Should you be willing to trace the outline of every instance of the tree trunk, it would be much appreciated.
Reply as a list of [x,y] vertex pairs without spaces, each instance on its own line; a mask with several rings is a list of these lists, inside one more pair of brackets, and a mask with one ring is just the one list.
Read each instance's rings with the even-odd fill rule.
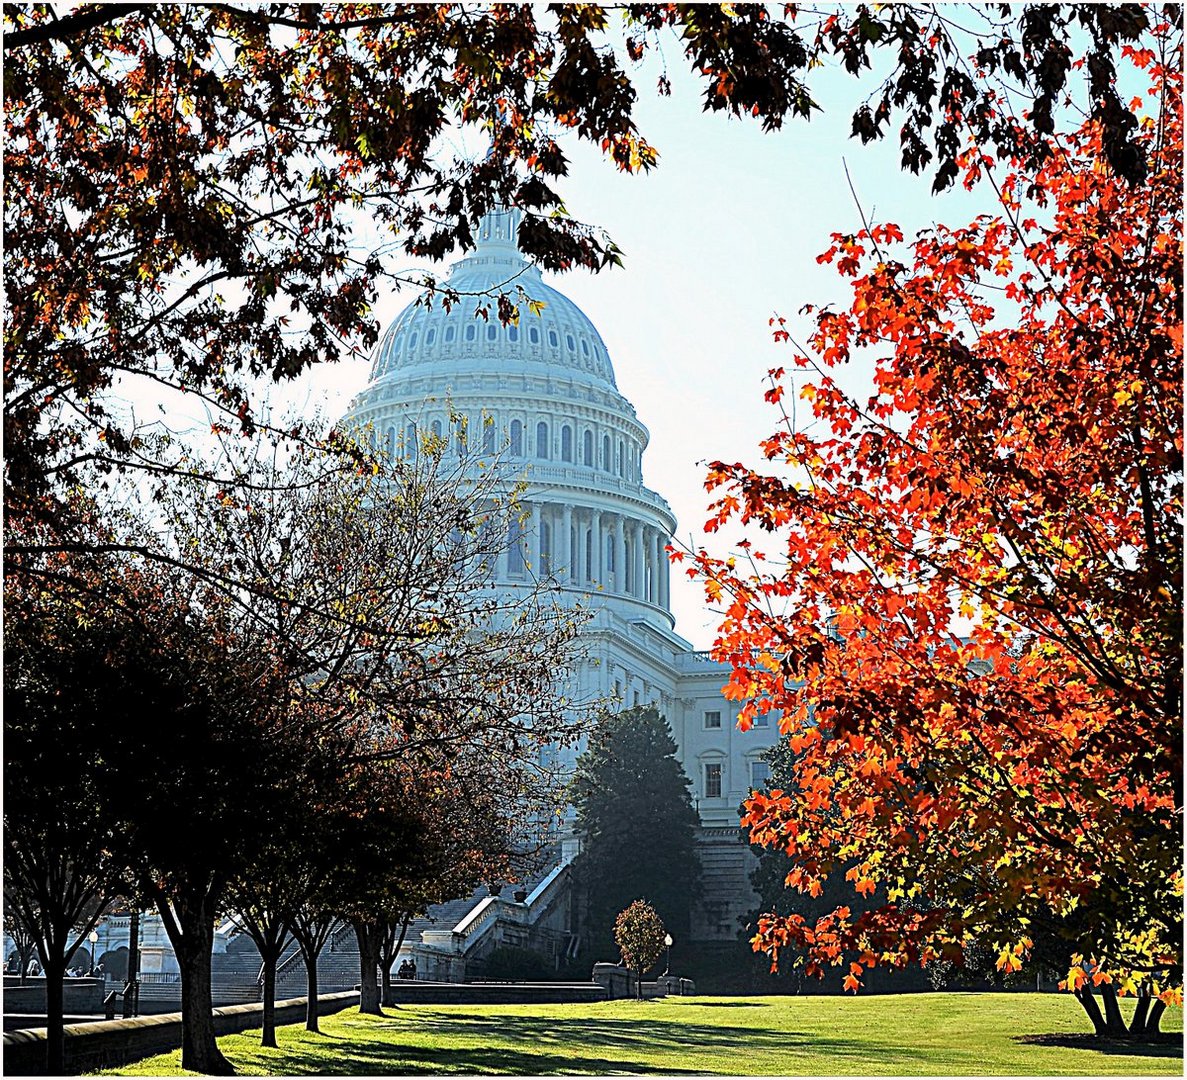
[[1144,1025],[1144,1035],[1148,1037],[1159,1034],[1161,1018],[1166,1008],[1166,1003],[1160,999],[1155,999],[1152,1004]]
[[234,1069],[218,1048],[214,1032],[211,978],[211,962],[214,932],[215,906],[210,891],[195,889],[199,896],[183,896],[175,909],[163,901],[158,904],[164,925],[173,945],[180,971],[182,1008],[182,1068],[212,1075],[234,1075]]
[[[384,943],[381,958],[381,1000],[384,1005],[392,1005],[391,982],[391,970],[403,944],[413,915],[408,914],[386,925],[384,929]],[[395,928],[399,925],[398,934]]]
[[1101,996],[1104,1003],[1107,1029],[1106,1034],[1111,1038],[1125,1038],[1127,1033],[1126,1025],[1120,1010],[1115,988],[1109,982],[1101,985]]
[[1128,1029],[1130,1037],[1141,1037],[1145,1032],[1145,1026],[1151,1003],[1151,997],[1148,987],[1143,986],[1139,992],[1136,1007]]
[[1094,1026],[1094,1034],[1098,1037],[1102,1037],[1106,1034],[1107,1026],[1104,1018],[1090,986],[1086,985],[1080,989],[1075,991],[1075,996],[1081,1004]]
[[277,956],[274,952],[263,957],[262,1041],[260,1045],[273,1048],[277,1047],[275,1025],[275,996]]
[[351,920],[358,942],[360,961],[360,1014],[383,1015],[379,994],[379,987],[377,977],[383,933],[383,927],[380,923],[358,920]]
[[64,1012],[63,1001],[65,960],[54,957],[42,957],[43,975],[45,982],[47,1039],[46,1046],[47,1075],[61,1075],[65,1074],[64,1049]]
[[307,996],[306,1029],[311,1032],[319,1032],[318,988],[317,955],[316,951],[310,955],[303,950],[307,976]]

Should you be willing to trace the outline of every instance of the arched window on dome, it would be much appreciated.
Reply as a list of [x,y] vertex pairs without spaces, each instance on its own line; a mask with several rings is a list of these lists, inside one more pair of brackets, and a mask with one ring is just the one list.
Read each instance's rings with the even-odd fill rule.
[[581,338],[581,346],[582,352],[585,357],[589,357],[589,346],[588,342],[585,338]]
[[431,430],[435,440],[441,440],[443,432],[442,423],[440,420],[433,420],[431,426]]
[[444,337],[444,341],[448,343],[453,341],[455,337],[455,328],[452,324],[445,328]]
[[464,457],[466,451],[467,439],[467,426],[465,420],[460,417],[454,423],[454,440],[457,453],[459,458]]
[[569,352],[575,352],[576,350],[575,342],[573,336],[570,334],[566,336],[566,342]]
[[552,560],[552,530],[550,524],[546,521],[541,521],[540,528],[540,574],[545,577],[550,576],[552,572],[551,568]]
[[416,346],[418,338],[418,334],[414,332],[410,335],[408,347],[409,351],[413,350]]
[[416,425],[410,422],[406,425],[405,436],[404,456],[408,458],[416,458],[418,455],[418,438]]
[[483,445],[483,455],[493,455],[495,452],[495,425],[492,419],[484,418]]
[[468,343],[474,341],[476,337],[476,326],[472,323],[467,326],[465,332],[465,339]]
[[519,328],[515,325],[510,325],[508,328],[508,337],[510,341],[517,342],[519,338]]
[[498,328],[496,324],[490,323],[487,327],[487,333],[486,335],[488,340],[493,341],[497,338]]
[[548,459],[549,455],[549,434],[547,422],[542,421],[537,424],[536,433],[536,457],[540,459]]
[[605,539],[606,548],[605,553],[605,566],[608,575],[615,573],[615,553],[616,547],[613,534],[608,534]]
[[510,445],[509,450],[510,456],[518,458],[523,456],[523,424],[518,420],[512,420],[510,427]]
[[564,462],[572,462],[573,458],[573,447],[572,430],[569,425],[563,425],[561,435],[561,457]]
[[603,436],[602,457],[602,466],[605,471],[613,472],[613,465],[611,451],[611,441],[609,435]]
[[540,336],[538,327],[533,326],[529,328],[529,342],[532,344],[538,344],[540,340]]
[[554,348],[558,347],[558,336],[555,330],[550,330],[548,336],[549,345]]
[[430,346],[434,343],[436,335],[436,330],[431,328],[426,332],[425,341],[426,346]]
[[625,449],[623,441],[620,439],[618,443],[618,472],[620,476],[625,476]]
[[586,530],[585,537],[585,556],[584,560],[585,572],[585,581],[593,583],[593,530]]
[[583,438],[583,464],[588,467],[593,467],[594,463],[593,435],[590,430],[585,430]]

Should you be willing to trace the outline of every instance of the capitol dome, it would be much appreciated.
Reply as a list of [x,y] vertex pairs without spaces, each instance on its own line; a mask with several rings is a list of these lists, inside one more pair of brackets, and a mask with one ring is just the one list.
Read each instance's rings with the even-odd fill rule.
[[[517,247],[518,210],[490,213],[481,221],[475,253],[452,266],[447,285],[462,297],[448,312],[441,306],[411,305],[389,326],[376,348],[371,374],[372,383],[427,367],[440,374],[490,363],[503,370],[551,369],[590,383],[615,388],[614,375],[607,348],[590,320],[572,301],[543,282],[539,269],[521,256]],[[538,315],[521,302],[519,324],[504,326],[497,319],[492,298],[500,293],[513,294],[517,288],[544,306]],[[480,305],[490,309],[487,320],[474,313]]]

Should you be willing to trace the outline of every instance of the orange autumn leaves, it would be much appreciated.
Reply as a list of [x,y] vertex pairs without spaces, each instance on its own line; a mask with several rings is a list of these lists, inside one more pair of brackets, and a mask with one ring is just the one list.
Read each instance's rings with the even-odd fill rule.
[[[1097,125],[1052,140],[1052,153],[1038,170],[998,165],[974,148],[962,158],[968,184],[991,182],[1000,208],[962,228],[933,227],[907,243],[893,224],[838,236],[821,258],[850,282],[852,300],[844,310],[806,308],[815,329],[802,348],[781,319],[773,333],[794,350],[788,370],[773,369],[766,397],[784,421],[761,445],[769,470],[715,462],[706,485],[716,493],[708,528],[744,527],[744,556],[729,561],[694,552],[690,567],[724,615],[714,654],[735,668],[726,695],[746,702],[742,719],[777,710],[795,756],[787,789],[752,796],[743,821],[754,841],[786,852],[797,864],[787,884],[815,896],[828,876],[847,877],[867,910],[840,909],[811,924],[798,915],[762,919],[755,947],[802,955],[809,973],[847,964],[846,988],[856,990],[867,967],[954,958],[974,938],[993,945],[1000,971],[1018,970],[1041,937],[1082,958],[1096,979],[1177,999],[1181,985],[1181,714],[1182,308],[1180,74],[1132,51],[1153,84],[1140,140],[1150,165],[1146,186],[1132,186],[1107,169]],[[871,367],[869,397],[852,394],[833,373],[859,364]]]

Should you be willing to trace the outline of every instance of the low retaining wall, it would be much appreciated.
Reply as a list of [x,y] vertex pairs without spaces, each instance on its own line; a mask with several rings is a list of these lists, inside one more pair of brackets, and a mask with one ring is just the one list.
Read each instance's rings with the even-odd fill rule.
[[[20,985],[19,977],[5,977],[3,1003],[5,1013],[44,1014],[46,1009],[46,990],[44,977],[28,977],[24,986]],[[105,990],[104,980],[100,978],[68,978],[63,980],[63,1010],[68,1014],[102,1013]]]
[[[119,1065],[180,1047],[182,1040],[181,1013],[67,1025],[65,1029],[65,1068],[74,1073]],[[3,1038],[4,1075],[39,1075],[45,1072],[46,1028],[35,1028],[6,1033]],[[255,1003],[218,1008],[213,1011],[215,1035],[221,1036],[260,1027],[262,1023],[262,1004]],[[276,1002],[276,1025],[296,1023],[304,1019],[307,999],[303,997]],[[345,992],[319,996],[318,1015],[329,1015],[359,1002],[358,992]]]

